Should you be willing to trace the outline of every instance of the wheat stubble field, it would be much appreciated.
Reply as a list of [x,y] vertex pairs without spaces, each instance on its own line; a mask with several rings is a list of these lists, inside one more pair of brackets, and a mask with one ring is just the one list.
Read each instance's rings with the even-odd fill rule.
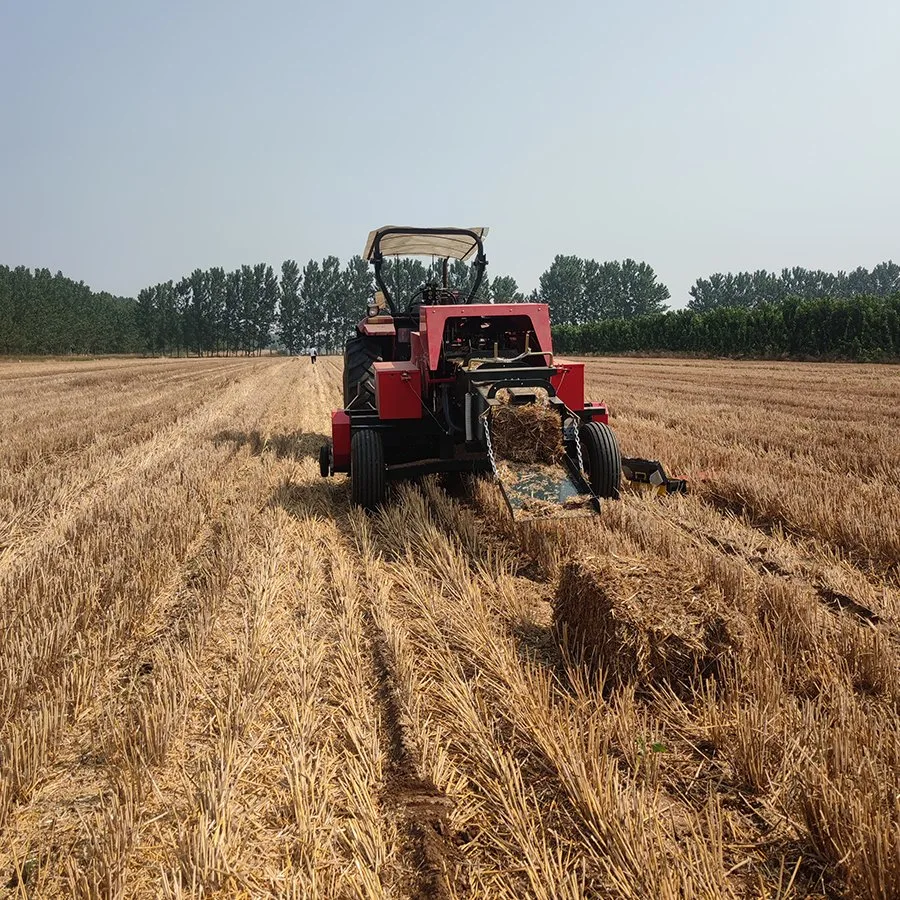
[[[690,496],[660,500],[631,494],[595,519],[511,526],[490,483],[404,486],[381,516],[367,518],[350,509],[345,479],[319,479],[316,454],[340,394],[340,360],[214,359],[0,363],[0,896],[104,898],[133,897],[900,897],[900,683],[898,679],[900,370],[891,367],[600,359],[589,363],[589,396],[609,401],[624,453],[660,459],[693,482]],[[597,657],[554,628],[554,608],[583,618],[605,650]]]

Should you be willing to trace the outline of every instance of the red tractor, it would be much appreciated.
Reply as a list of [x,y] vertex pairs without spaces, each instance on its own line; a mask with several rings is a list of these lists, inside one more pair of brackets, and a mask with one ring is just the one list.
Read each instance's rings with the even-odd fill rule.
[[[584,363],[554,358],[547,303],[474,303],[487,265],[483,244],[486,228],[424,228],[386,226],[370,233],[365,250],[386,308],[374,301],[344,350],[343,408],[332,413],[332,441],[320,449],[320,469],[323,477],[339,472],[350,474],[352,502],[372,511],[386,500],[387,480],[450,472],[492,473],[498,478],[514,516],[528,495],[563,510],[568,498],[588,496],[592,511],[599,511],[601,499],[618,498],[622,476],[664,492],[685,491],[684,481],[668,478],[659,463],[641,459],[622,459],[605,404],[584,401]],[[564,456],[549,477],[547,466],[536,477],[533,466],[498,466],[491,442],[491,411],[500,400],[507,404],[541,403],[558,414]],[[430,256],[442,260],[442,283],[426,283],[404,302],[391,295],[381,271],[386,256]],[[472,260],[473,283],[466,296],[448,285],[448,259]]]

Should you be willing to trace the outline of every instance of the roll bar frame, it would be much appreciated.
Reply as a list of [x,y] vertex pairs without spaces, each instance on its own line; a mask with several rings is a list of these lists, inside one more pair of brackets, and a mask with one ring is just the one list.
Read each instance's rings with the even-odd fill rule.
[[[384,281],[382,274],[383,255],[380,248],[382,238],[391,235],[458,235],[471,237],[477,247],[477,253],[473,263],[476,273],[475,281],[464,303],[470,303],[481,285],[487,264],[482,238],[473,230],[461,228],[425,228],[398,226],[386,228],[376,233],[372,249],[372,259],[376,283],[386,299],[392,315],[396,316],[397,312],[393,298]],[[444,258],[443,275],[444,287],[447,287],[447,258]]]

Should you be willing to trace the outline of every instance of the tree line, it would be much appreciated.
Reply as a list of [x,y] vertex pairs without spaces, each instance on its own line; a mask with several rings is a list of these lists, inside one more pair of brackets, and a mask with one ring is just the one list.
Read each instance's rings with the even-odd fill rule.
[[781,302],[791,297],[800,297],[808,299],[844,299],[869,296],[884,297],[900,292],[900,266],[892,261],[879,263],[870,271],[861,266],[849,273],[842,271],[834,273],[797,267],[783,269],[780,274],[761,270],[755,272],[719,273],[697,280],[690,290],[689,309],[700,312],[720,307],[752,308],[760,305]]
[[633,352],[676,353],[733,357],[835,359],[862,361],[887,361],[900,359],[900,292],[891,296],[873,296],[794,298],[748,306],[724,305],[701,311],[694,309],[676,310],[624,319],[611,319],[575,326],[556,326],[553,330],[555,350],[560,353],[583,354],[616,354]]
[[549,303],[552,321],[558,325],[579,325],[604,319],[624,319],[661,312],[667,308],[665,302],[671,297],[668,288],[658,280],[655,272],[649,264],[632,260],[599,262],[574,256],[557,255],[549,268],[540,276],[540,288],[532,294],[532,299]]
[[[264,262],[227,271],[217,266],[141,290],[135,300],[92,291],[84,284],[42,269],[0,267],[0,353],[256,354],[273,347],[295,355],[315,345],[321,354],[339,352],[376,289],[371,268],[360,255],[343,264],[334,255],[302,265],[286,259],[278,272]],[[795,267],[776,274],[765,271],[717,274],[695,281],[687,310],[667,311],[669,292],[648,263],[631,259],[601,262],[572,255],[557,255],[527,299],[511,275],[485,276],[474,299],[500,302],[547,301],[563,352],[683,351],[716,353],[816,355],[818,345],[832,348],[820,352],[880,358],[892,351],[867,332],[837,339],[842,316],[867,323],[876,314],[871,304],[900,292],[900,266],[889,261],[868,269],[832,273]],[[442,280],[440,260],[386,259],[382,273],[392,295],[400,301],[411,296],[423,283]],[[807,316],[828,318],[811,333],[775,334],[781,328],[795,329],[794,297],[815,303]],[[449,283],[467,296],[474,285],[474,268],[456,259],[449,264]],[[728,318],[733,309],[758,315]]]
[[47,269],[31,270],[23,266],[12,268],[0,264],[0,354],[95,354],[135,352],[139,349],[140,339],[135,325],[133,300],[102,292],[95,292],[82,282],[76,282],[58,272],[54,275]]
[[[177,282],[165,282],[140,291],[136,303],[136,323],[143,351],[156,354],[257,354],[274,345],[293,355],[315,346],[321,354],[340,352],[375,292],[374,276],[367,262],[357,254],[343,266],[336,256],[310,261],[302,267],[293,259],[283,261],[279,276],[265,263],[243,266],[229,273],[220,268],[197,270]],[[399,301],[412,295],[423,283],[442,280],[440,261],[426,265],[417,259],[385,260],[382,275],[392,295]],[[515,302],[524,298],[512,276],[485,277],[476,298],[486,301],[494,297]],[[473,285],[474,271],[469,264],[455,259],[449,267],[449,284],[467,293]]]
[[[241,266],[231,272],[217,266],[142,289],[134,299],[93,291],[83,283],[45,269],[0,266],[0,353],[57,354],[147,353],[185,355],[256,354],[273,347],[295,354],[315,345],[321,353],[339,352],[376,290],[371,269],[362,256],[354,256],[344,266],[335,255],[320,260],[310,260],[302,268],[294,259],[285,260],[278,275],[266,262]],[[426,265],[416,258],[385,261],[383,278],[398,301],[408,297],[427,281],[441,281],[440,261]],[[492,298],[513,302],[524,299],[513,277],[501,275],[484,279],[475,298],[486,302]],[[449,267],[449,284],[468,294],[475,276],[469,264],[456,260]]]
[[206,354],[259,353],[271,343],[270,331],[279,300],[279,284],[270,265],[244,265],[230,273],[217,266],[207,270],[197,269],[177,282],[169,281],[141,290],[136,299],[136,321],[141,351],[156,354]]

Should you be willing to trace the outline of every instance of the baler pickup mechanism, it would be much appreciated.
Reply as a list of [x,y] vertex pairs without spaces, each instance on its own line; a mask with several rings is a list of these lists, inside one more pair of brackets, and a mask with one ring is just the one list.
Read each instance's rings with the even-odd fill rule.
[[630,486],[640,490],[648,490],[658,495],[665,495],[679,493],[687,493],[687,483],[686,479],[671,478],[667,476],[661,462],[639,458],[622,458],[622,474]]
[[562,462],[552,465],[502,462],[498,468],[496,475],[503,496],[514,519],[521,520],[540,518],[583,518],[592,516],[600,512],[600,501],[591,491],[584,477],[566,456]]

